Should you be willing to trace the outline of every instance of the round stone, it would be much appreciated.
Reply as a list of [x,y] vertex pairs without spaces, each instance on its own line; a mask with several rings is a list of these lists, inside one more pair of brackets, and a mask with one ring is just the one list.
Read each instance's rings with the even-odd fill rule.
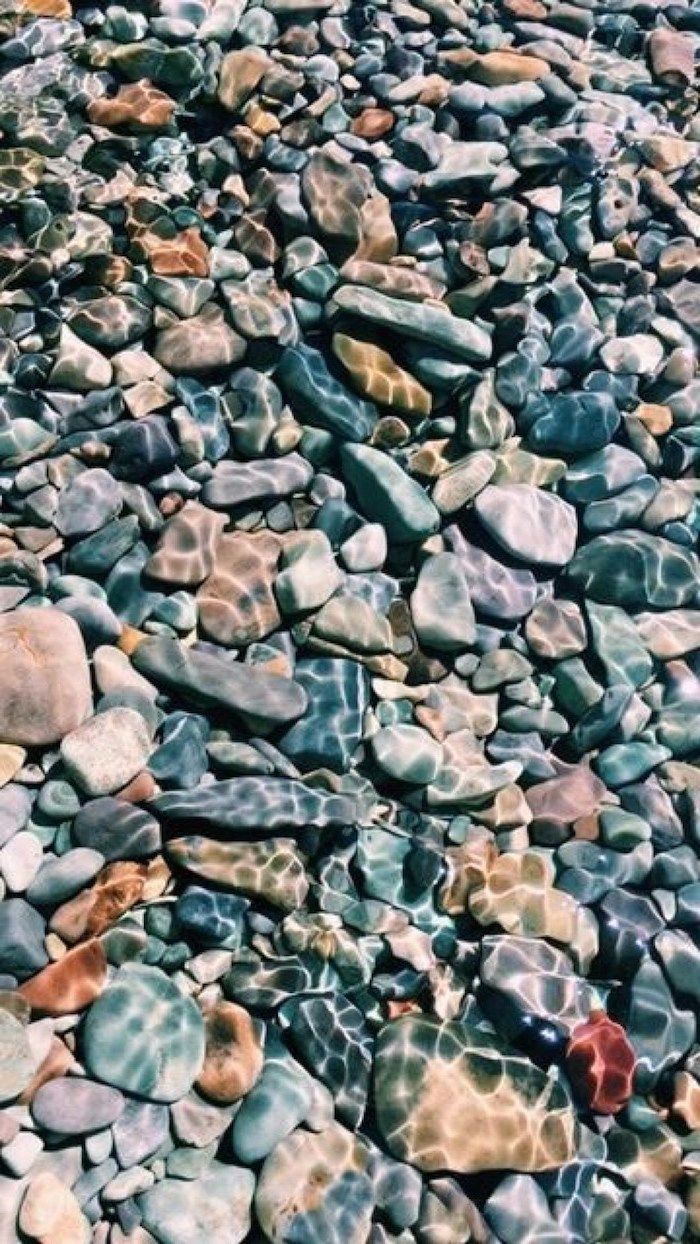
[[194,1001],[180,993],[176,986],[159,968],[127,963],[119,969],[113,981],[92,1006],[86,1017],[83,1038],[84,1057],[87,1070],[99,1080],[153,1101],[175,1102],[188,1091],[202,1067],[205,1054],[205,1027],[201,1014]]
[[39,1088],[32,1101],[32,1113],[36,1123],[50,1132],[63,1136],[79,1136],[102,1130],[114,1123],[124,1109],[124,1100],[121,1093],[115,1089],[88,1079],[64,1076],[50,1081]]
[[13,613],[0,613],[0,738],[5,742],[33,747],[55,743],[80,725],[92,711],[92,694],[87,656],[79,627],[73,619],[55,608],[25,608]]
[[81,726],[66,736],[61,745],[61,755],[68,775],[86,794],[94,798],[111,794],[127,784],[146,764],[151,751],[151,741],[147,724],[141,714],[130,708],[115,707],[96,714]]

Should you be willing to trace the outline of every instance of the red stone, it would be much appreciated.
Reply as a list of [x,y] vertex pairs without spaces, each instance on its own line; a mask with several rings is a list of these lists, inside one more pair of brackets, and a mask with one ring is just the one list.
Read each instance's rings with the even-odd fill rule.
[[567,1073],[578,1095],[596,1114],[616,1114],[632,1096],[632,1085],[635,1062],[635,1055],[624,1029],[603,1011],[593,1011],[587,1021],[577,1027],[573,1032],[567,1046],[565,1060]]

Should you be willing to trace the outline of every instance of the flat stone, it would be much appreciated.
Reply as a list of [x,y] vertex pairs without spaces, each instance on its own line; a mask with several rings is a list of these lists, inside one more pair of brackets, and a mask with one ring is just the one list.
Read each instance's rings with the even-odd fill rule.
[[370,436],[376,423],[378,413],[372,404],[356,396],[332,375],[321,352],[303,344],[286,348],[275,373],[275,377],[300,422],[327,429],[340,439],[346,441],[363,441]]
[[378,403],[414,416],[429,415],[432,408],[432,396],[429,390],[419,383],[410,373],[399,366],[388,352],[372,342],[354,339],[346,334],[335,332],[332,339],[333,352],[349,373],[355,385],[363,395]]
[[468,362],[487,361],[491,353],[491,343],[487,333],[476,325],[451,314],[447,307],[430,304],[413,303],[390,297],[377,291],[346,284],[334,292],[334,302],[342,311],[375,325],[441,348]]
[[367,518],[381,522],[389,538],[401,543],[419,541],[439,528],[439,513],[418,483],[405,473],[398,463],[388,455],[368,446],[351,445],[345,444],[341,453],[343,473],[356,492],[359,505]]
[[56,608],[27,608],[12,614],[0,614],[0,735],[5,742],[29,746],[39,746],[57,742],[81,724],[92,711],[92,695],[85,647],[77,623]]
[[222,516],[193,501],[187,501],[183,507],[165,526],[153,554],[149,559],[144,569],[148,577],[162,583],[172,584],[181,587],[197,587],[209,575],[214,564],[217,543],[225,524]]
[[198,836],[170,840],[167,849],[168,858],[175,864],[198,876],[222,886],[255,897],[259,897],[274,906],[290,911],[303,904],[309,887],[304,860],[293,839],[270,838],[258,843],[221,843]]
[[364,715],[369,702],[368,678],[362,666],[356,661],[320,657],[298,661],[295,670],[295,677],[308,695],[308,705],[303,717],[288,730],[279,741],[279,748],[306,772],[317,767],[327,767],[342,772],[350,768],[353,756],[362,738]]
[[204,486],[201,493],[203,502],[215,508],[230,509],[245,503],[267,501],[289,496],[305,489],[313,476],[313,468],[300,454],[290,453],[284,457],[275,459],[259,459],[253,462],[239,463],[225,460],[217,464],[211,477]]
[[164,1179],[137,1197],[144,1225],[160,1244],[192,1244],[198,1240],[209,1240],[213,1244],[239,1244],[247,1237],[250,1227],[250,1208],[255,1187],[255,1176],[248,1170],[215,1161],[196,1180]]
[[[193,1001],[182,994],[160,969],[139,964],[126,964],[119,969],[112,982],[93,1005],[86,1018],[83,1039],[85,1066],[99,1080],[153,1101],[175,1102],[188,1091],[202,1067],[205,1051],[205,1031],[201,1014]],[[148,1016],[148,1026],[143,1025],[143,1016]]]
[[26,1025],[3,1007],[0,1011],[0,1101],[5,1102],[13,1100],[20,1095],[31,1081],[35,1068],[35,1063],[28,1037]]
[[36,1123],[50,1132],[60,1136],[80,1136],[99,1131],[113,1124],[124,1108],[124,1099],[117,1090],[91,1080],[79,1077],[61,1077],[52,1080],[40,1087],[32,1101],[32,1114]]
[[437,650],[460,651],[473,644],[476,634],[475,618],[467,577],[459,558],[453,553],[438,553],[426,559],[421,568],[410,601],[412,620],[421,642]]
[[502,621],[515,621],[531,612],[537,598],[537,581],[529,570],[512,568],[498,561],[486,551],[467,541],[459,528],[450,525],[444,533],[449,549],[458,557],[466,578],[472,601],[477,612]]
[[577,528],[576,512],[573,507],[557,496],[525,484],[489,484],[474,498],[474,508],[484,528],[510,555],[531,565],[567,565],[576,550]]
[[301,781],[276,777],[239,777],[212,783],[191,792],[174,792],[157,796],[151,805],[160,816],[170,822],[198,820],[203,823],[231,829],[245,828],[275,830],[284,826],[300,828],[309,825],[323,828],[345,824],[363,818],[363,801],[356,796],[328,791],[305,784]]
[[[572,1105],[561,1083],[548,1077],[528,1059],[477,1029],[455,1021],[440,1021],[428,1016],[407,1016],[384,1027],[379,1033],[375,1062],[375,1097],[379,1128],[393,1154],[427,1171],[446,1169],[462,1173],[499,1169],[540,1171],[556,1169],[572,1158],[576,1143],[576,1121]],[[465,1131],[458,1123],[468,1116],[473,1125]],[[409,1081],[413,1091],[405,1093]]]
[[633,610],[655,609],[668,610],[697,603],[699,598],[700,562],[694,552],[663,538],[638,531],[629,530],[596,537],[578,550],[568,568],[568,573],[572,581],[595,600]]
[[275,573],[282,546],[280,539],[273,532],[263,531],[254,533],[238,532],[226,533],[217,540],[212,559],[211,572],[202,584],[197,595],[200,622],[205,633],[218,643],[233,647],[242,647],[264,638],[280,625],[280,614],[273,588]]
[[176,640],[165,637],[148,638],[138,646],[132,658],[136,670],[162,688],[180,695],[187,702],[203,708],[215,708],[230,712],[242,718],[257,730],[267,732],[279,725],[287,723],[301,716],[306,707],[307,697],[302,687],[291,679],[268,673],[256,666],[225,660],[207,653],[188,649]]
[[61,756],[67,772],[85,793],[94,798],[110,794],[124,786],[145,766],[151,751],[151,740],[147,724],[140,713],[125,707],[115,707],[96,714],[81,726],[64,737],[61,746]]

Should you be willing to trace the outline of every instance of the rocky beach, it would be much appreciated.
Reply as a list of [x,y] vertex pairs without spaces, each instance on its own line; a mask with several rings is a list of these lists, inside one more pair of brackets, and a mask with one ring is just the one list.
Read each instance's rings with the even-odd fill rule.
[[700,147],[699,0],[152,0],[80,5],[81,0],[0,0],[0,1244],[658,1244],[700,1241]]

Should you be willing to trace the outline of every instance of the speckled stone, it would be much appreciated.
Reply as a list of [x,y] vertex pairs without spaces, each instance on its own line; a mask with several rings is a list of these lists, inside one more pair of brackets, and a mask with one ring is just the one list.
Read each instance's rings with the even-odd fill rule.
[[92,694],[84,644],[77,624],[58,609],[25,609],[15,614],[0,614],[0,655],[2,659],[2,674],[0,678],[0,733],[5,742],[30,746],[54,743],[79,726],[92,711]]

